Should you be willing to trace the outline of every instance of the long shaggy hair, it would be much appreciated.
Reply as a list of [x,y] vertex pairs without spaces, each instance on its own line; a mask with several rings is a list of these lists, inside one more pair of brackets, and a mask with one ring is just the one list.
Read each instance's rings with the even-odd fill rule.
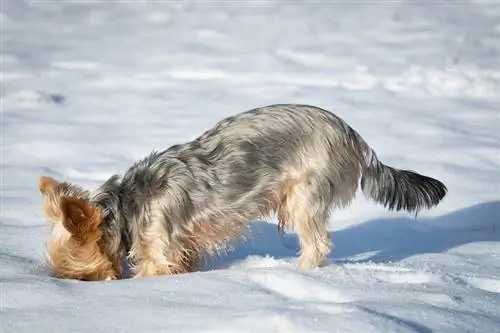
[[326,228],[332,211],[349,205],[360,185],[366,196],[390,209],[414,212],[437,205],[447,193],[445,185],[438,180],[410,171],[397,169],[384,165],[360,135],[341,119],[328,111],[309,105],[283,104],[256,108],[222,120],[193,141],[154,152],[133,165],[121,176],[114,175],[93,192],[45,176],[40,178],[40,189],[44,199],[44,213],[53,223],[46,259],[57,277],[85,280],[117,279],[122,276],[122,263],[127,259],[132,263],[135,278],[195,271],[204,256],[218,253],[244,234],[250,221],[278,214],[278,230],[292,229],[297,232],[300,243],[299,268],[308,269],[320,266],[333,247]]

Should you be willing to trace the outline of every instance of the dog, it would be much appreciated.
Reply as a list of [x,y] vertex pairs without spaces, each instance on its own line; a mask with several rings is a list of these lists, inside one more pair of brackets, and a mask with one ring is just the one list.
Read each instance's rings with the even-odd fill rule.
[[132,166],[122,175],[114,175],[93,191],[46,176],[40,178],[39,187],[43,197],[43,213],[53,223],[45,255],[55,277],[90,281],[119,279],[123,273],[123,261],[132,263],[132,278],[195,272],[205,256],[221,253],[237,240],[244,239],[249,223],[253,220],[277,214],[279,231],[296,230],[300,245],[298,267],[305,270],[320,267],[334,247],[327,230],[332,211],[347,207],[352,201],[359,187],[365,195],[389,210],[414,212],[434,207],[446,196],[447,188],[441,181],[409,170],[401,170],[382,164],[374,151],[355,130],[332,112],[311,105],[291,104],[275,104],[252,109],[224,119],[192,141],[160,151],[155,150]]

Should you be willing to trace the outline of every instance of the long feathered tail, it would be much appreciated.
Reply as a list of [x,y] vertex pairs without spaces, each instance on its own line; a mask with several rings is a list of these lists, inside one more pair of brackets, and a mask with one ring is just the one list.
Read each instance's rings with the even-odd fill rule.
[[418,173],[410,170],[402,170],[391,167],[384,164],[378,159],[376,153],[368,145],[361,136],[353,130],[356,138],[362,150],[364,161],[364,167],[361,178],[361,188],[364,195],[383,205],[389,210],[404,211],[417,213],[424,208],[429,209],[435,206],[443,199],[447,192],[447,188],[441,181]]

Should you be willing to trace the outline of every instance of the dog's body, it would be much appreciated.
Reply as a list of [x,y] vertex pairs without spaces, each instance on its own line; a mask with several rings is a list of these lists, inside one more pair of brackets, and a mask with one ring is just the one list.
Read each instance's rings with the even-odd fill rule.
[[412,212],[437,205],[446,194],[447,189],[440,181],[409,171],[397,170],[381,163],[374,152],[358,134],[342,120],[329,112],[313,106],[284,104],[268,106],[247,111],[220,121],[216,126],[193,141],[151,154],[131,167],[122,177],[113,176],[94,192],[84,191],[74,185],[59,182],[43,176],[40,187],[45,198],[45,210],[56,225],[48,257],[56,276],[92,280],[120,277],[120,262],[128,256],[134,264],[134,276],[150,276],[194,271],[204,255],[217,252],[244,233],[249,222],[276,213],[279,221],[279,230],[285,227],[295,229],[299,237],[301,250],[299,266],[306,269],[319,266],[333,248],[326,229],[331,209],[346,207],[354,197],[360,181],[363,193],[390,209]]

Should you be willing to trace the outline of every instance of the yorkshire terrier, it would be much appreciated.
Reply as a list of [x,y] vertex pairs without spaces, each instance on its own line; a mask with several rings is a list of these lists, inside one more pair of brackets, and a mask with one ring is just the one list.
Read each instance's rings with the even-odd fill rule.
[[299,268],[308,269],[320,266],[331,251],[332,245],[327,229],[331,211],[349,206],[360,186],[365,195],[390,210],[416,212],[436,206],[446,196],[447,188],[441,181],[411,171],[397,169],[383,164],[362,137],[344,121],[329,111],[309,105],[281,104],[252,109],[222,120],[195,140],[160,151],[155,151],[129,168],[122,176],[114,175],[93,191],[45,176],[40,178],[40,190],[43,196],[43,212],[53,223],[47,250],[48,263],[56,277],[83,280],[105,280],[122,278],[122,262],[131,261],[133,277],[142,277],[195,272],[204,256],[219,253],[245,234],[250,221],[277,214],[279,230],[294,229],[299,237],[300,247]]

